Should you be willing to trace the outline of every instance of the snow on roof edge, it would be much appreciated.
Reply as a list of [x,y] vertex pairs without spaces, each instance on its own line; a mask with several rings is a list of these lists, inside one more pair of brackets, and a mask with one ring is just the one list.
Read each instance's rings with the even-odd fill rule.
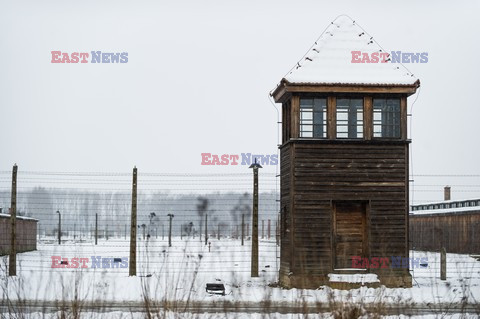
[[372,86],[376,87],[391,86],[397,86],[406,87],[415,86],[420,87],[420,80],[416,78],[416,81],[412,83],[393,83],[395,82],[387,83],[380,83],[358,82],[289,82],[287,79],[283,78],[279,84],[275,89],[276,89],[283,83],[292,86],[314,85],[315,86],[346,86],[355,85]]
[[[30,220],[37,221],[39,220],[31,217],[23,216],[18,216],[17,214],[16,218],[18,219],[25,220]],[[2,214],[4,213],[0,214],[0,218],[9,218],[12,216],[9,214]]]
[[469,213],[480,213],[480,207],[478,206],[472,206],[468,207],[448,208],[443,209],[439,209],[421,210],[410,211],[409,214],[410,216],[423,215],[446,214],[465,213],[471,212]]

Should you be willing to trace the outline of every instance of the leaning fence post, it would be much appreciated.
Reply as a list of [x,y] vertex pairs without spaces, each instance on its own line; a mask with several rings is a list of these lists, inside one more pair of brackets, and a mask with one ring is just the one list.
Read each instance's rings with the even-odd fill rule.
[[442,280],[446,280],[446,250],[444,246],[441,250],[441,259],[440,264],[441,262],[440,269],[440,279]]

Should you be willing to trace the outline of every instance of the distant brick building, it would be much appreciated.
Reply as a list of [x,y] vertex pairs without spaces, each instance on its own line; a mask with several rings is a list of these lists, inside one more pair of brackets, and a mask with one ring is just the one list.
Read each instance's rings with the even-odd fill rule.
[[[17,216],[16,225],[16,250],[18,253],[23,252],[32,251],[37,249],[36,242],[37,244],[37,224],[38,220],[33,218],[25,217],[21,216]],[[10,233],[11,222],[9,214],[0,214],[0,255],[4,255],[9,254],[10,250]]]

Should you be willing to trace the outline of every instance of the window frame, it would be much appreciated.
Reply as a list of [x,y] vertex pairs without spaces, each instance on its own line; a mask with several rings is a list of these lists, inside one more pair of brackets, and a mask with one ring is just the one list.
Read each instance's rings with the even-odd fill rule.
[[[333,124],[335,128],[335,135],[332,139],[341,140],[366,140],[365,127],[366,122],[365,121],[365,97],[368,95],[341,95],[339,96],[335,96],[335,104],[333,110],[335,114],[335,121]],[[350,118],[349,118],[351,110],[349,108],[346,113],[347,115],[347,125],[341,125],[347,128],[347,132],[340,132],[341,133],[345,133],[348,135],[345,137],[340,137],[338,128],[339,128],[339,120],[338,101],[341,100],[357,100],[361,101],[361,115],[362,116],[358,117],[358,110],[357,108],[356,126],[355,124],[357,137],[349,137],[350,131]],[[359,127],[358,122],[362,123]],[[362,136],[358,137],[359,133]],[[351,107],[351,105],[348,106]]]
[[[320,140],[344,140],[361,141],[378,140],[407,141],[407,121],[406,96],[402,94],[390,93],[363,93],[347,92],[343,93],[321,92],[304,93],[294,94],[282,104],[282,145],[291,139]],[[395,128],[391,129],[393,135],[380,136],[382,124],[381,116],[375,114],[381,113],[377,100],[383,100],[385,106],[389,100],[394,100],[394,115],[391,121]],[[355,104],[362,104],[356,109],[357,117],[353,116],[356,129],[349,128],[348,111],[341,111],[342,104],[350,105]],[[313,114],[317,114],[315,104],[316,100],[321,100],[322,123],[317,122]],[[304,106],[304,100],[311,100],[310,108]],[[312,115],[303,116],[309,112],[303,111],[307,108]],[[356,130],[355,134],[349,136],[349,129],[351,133]],[[350,100],[344,104],[344,99]],[[357,101],[352,103],[352,99]],[[377,108],[373,107],[377,103]],[[318,130],[322,130],[319,135]]]
[[[299,124],[298,130],[298,135],[300,139],[328,139],[328,96],[301,96],[299,99],[299,114],[298,118]],[[311,113],[311,119],[307,119],[307,121],[311,121],[311,123],[302,123],[302,114],[308,113],[307,112]],[[304,107],[302,108],[302,101],[306,100],[311,100],[311,108]],[[316,106],[316,100],[320,100],[321,110],[320,112],[315,112]],[[321,119],[321,123],[316,123],[316,118],[315,114],[322,114]],[[321,132],[320,136],[316,134],[316,127],[321,127]],[[303,126],[311,126],[311,131],[303,130]],[[311,133],[311,136],[301,136],[305,133]],[[312,111],[303,112],[302,113],[302,109],[309,109]]]
[[[371,123],[372,129],[372,139],[379,140],[401,140],[402,138],[403,123],[402,114],[402,97],[398,96],[390,96],[372,96],[372,105],[371,109],[372,115],[372,119]],[[382,121],[379,126],[383,134],[384,126],[390,127],[389,126],[393,127],[392,131],[396,131],[395,133],[399,134],[395,136],[376,136],[376,126],[377,126],[375,118],[375,100],[384,100],[386,106],[388,100],[398,100],[398,113],[394,112],[388,112],[387,115],[396,114],[397,119],[394,118],[393,121],[397,121],[399,123],[389,124],[384,124]],[[398,126],[395,125],[398,124]]]

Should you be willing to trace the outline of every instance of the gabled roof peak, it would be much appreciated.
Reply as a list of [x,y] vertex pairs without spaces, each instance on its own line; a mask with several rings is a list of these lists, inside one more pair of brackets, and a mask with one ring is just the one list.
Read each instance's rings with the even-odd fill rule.
[[[371,85],[379,86],[406,85],[418,85],[419,81],[402,63],[392,63],[389,52],[385,50],[376,42],[374,38],[370,35],[351,18],[346,15],[340,15],[326,27],[324,31],[302,58],[285,76],[282,80],[283,83],[298,85]],[[360,58],[365,57],[367,62],[370,57],[378,57],[367,63],[354,63],[354,55]]]

